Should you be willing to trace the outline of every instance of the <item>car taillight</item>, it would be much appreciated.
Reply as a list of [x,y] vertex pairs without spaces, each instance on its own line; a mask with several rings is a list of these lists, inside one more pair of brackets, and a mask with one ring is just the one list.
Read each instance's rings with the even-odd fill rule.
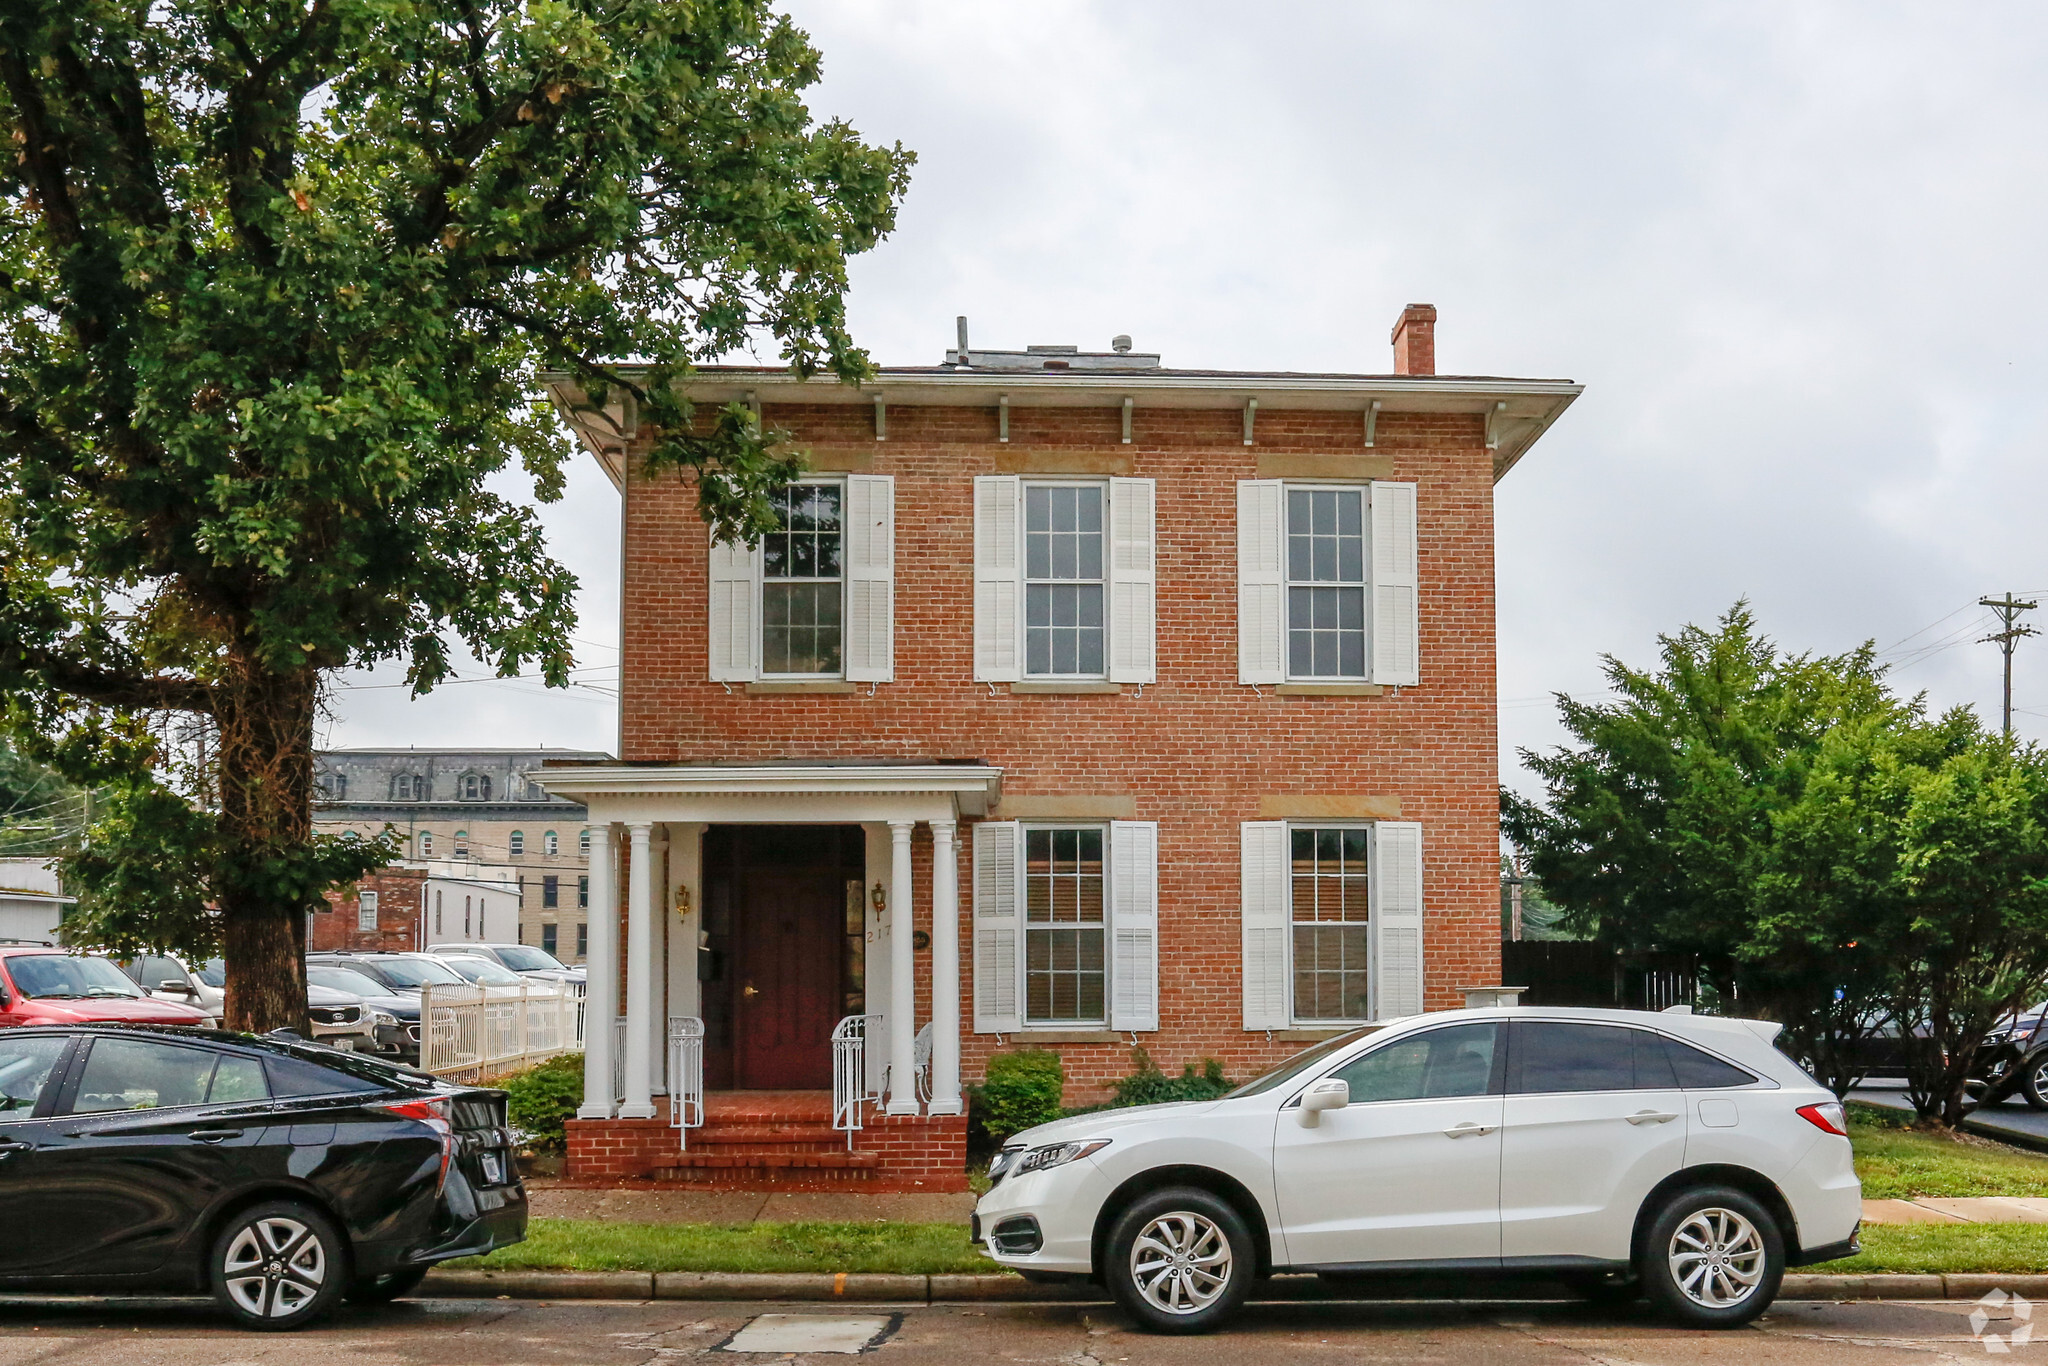
[[1812,1125],[1830,1134],[1847,1137],[1844,1107],[1837,1101],[1799,1107],[1796,1113]]
[[445,1098],[387,1103],[377,1107],[399,1116],[420,1122],[435,1130],[440,1135],[442,1147],[440,1170],[437,1186],[437,1193],[443,1190],[454,1153],[454,1127],[450,1118],[449,1103]]

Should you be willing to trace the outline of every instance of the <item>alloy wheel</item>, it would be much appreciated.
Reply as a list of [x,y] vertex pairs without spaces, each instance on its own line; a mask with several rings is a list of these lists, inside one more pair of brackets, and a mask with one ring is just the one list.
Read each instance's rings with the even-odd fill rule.
[[1700,1209],[1687,1216],[1673,1232],[1667,1255],[1672,1278],[1681,1293],[1694,1303],[1709,1309],[1728,1309],[1740,1304],[1756,1292],[1766,1270],[1766,1252],[1763,1238],[1755,1226],[1740,1212],[1719,1206]]
[[1190,1211],[1173,1211],[1154,1218],[1137,1235],[1130,1252],[1130,1270],[1135,1285],[1148,1302],[1170,1315],[1192,1315],[1209,1307],[1223,1295],[1230,1283],[1234,1263],[1230,1243],[1222,1228],[1203,1215]]
[[229,1245],[222,1264],[222,1280],[236,1305],[255,1318],[284,1319],[304,1311],[318,1296],[325,1285],[328,1269],[325,1247],[309,1226],[293,1218],[274,1216],[255,1220],[240,1229]]

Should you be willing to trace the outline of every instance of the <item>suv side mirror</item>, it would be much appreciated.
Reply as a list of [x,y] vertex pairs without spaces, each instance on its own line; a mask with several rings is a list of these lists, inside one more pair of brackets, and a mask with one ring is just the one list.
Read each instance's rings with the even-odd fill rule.
[[158,990],[191,996],[197,993],[190,983],[182,979],[165,979],[159,985]]
[[1303,1127],[1312,1128],[1319,1127],[1322,1111],[1346,1108],[1349,1103],[1349,1087],[1346,1081],[1336,1078],[1328,1078],[1314,1084],[1302,1096],[1299,1105],[1299,1120]]

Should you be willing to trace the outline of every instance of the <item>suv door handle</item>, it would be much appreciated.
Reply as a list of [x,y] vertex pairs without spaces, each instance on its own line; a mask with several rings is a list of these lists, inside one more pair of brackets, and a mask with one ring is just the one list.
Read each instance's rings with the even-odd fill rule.
[[198,1142],[213,1144],[229,1139],[242,1137],[246,1130],[235,1128],[223,1128],[219,1129],[204,1129],[192,1131],[188,1136]]
[[1455,1139],[1470,1136],[1483,1136],[1496,1130],[1500,1126],[1483,1124],[1471,1121],[1466,1121],[1443,1130],[1445,1136]]
[[1651,1110],[1643,1110],[1627,1117],[1629,1123],[1639,1126],[1649,1123],[1664,1123],[1678,1118],[1677,1112],[1663,1112]]

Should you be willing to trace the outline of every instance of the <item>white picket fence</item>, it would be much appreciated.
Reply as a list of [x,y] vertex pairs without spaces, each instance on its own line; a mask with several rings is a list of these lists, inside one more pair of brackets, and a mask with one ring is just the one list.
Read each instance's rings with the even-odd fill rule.
[[517,1071],[561,1054],[583,1051],[583,989],[571,983],[562,990],[523,986],[517,994],[491,994],[480,986],[428,984],[422,991],[421,1070],[453,1080],[478,1081]]

